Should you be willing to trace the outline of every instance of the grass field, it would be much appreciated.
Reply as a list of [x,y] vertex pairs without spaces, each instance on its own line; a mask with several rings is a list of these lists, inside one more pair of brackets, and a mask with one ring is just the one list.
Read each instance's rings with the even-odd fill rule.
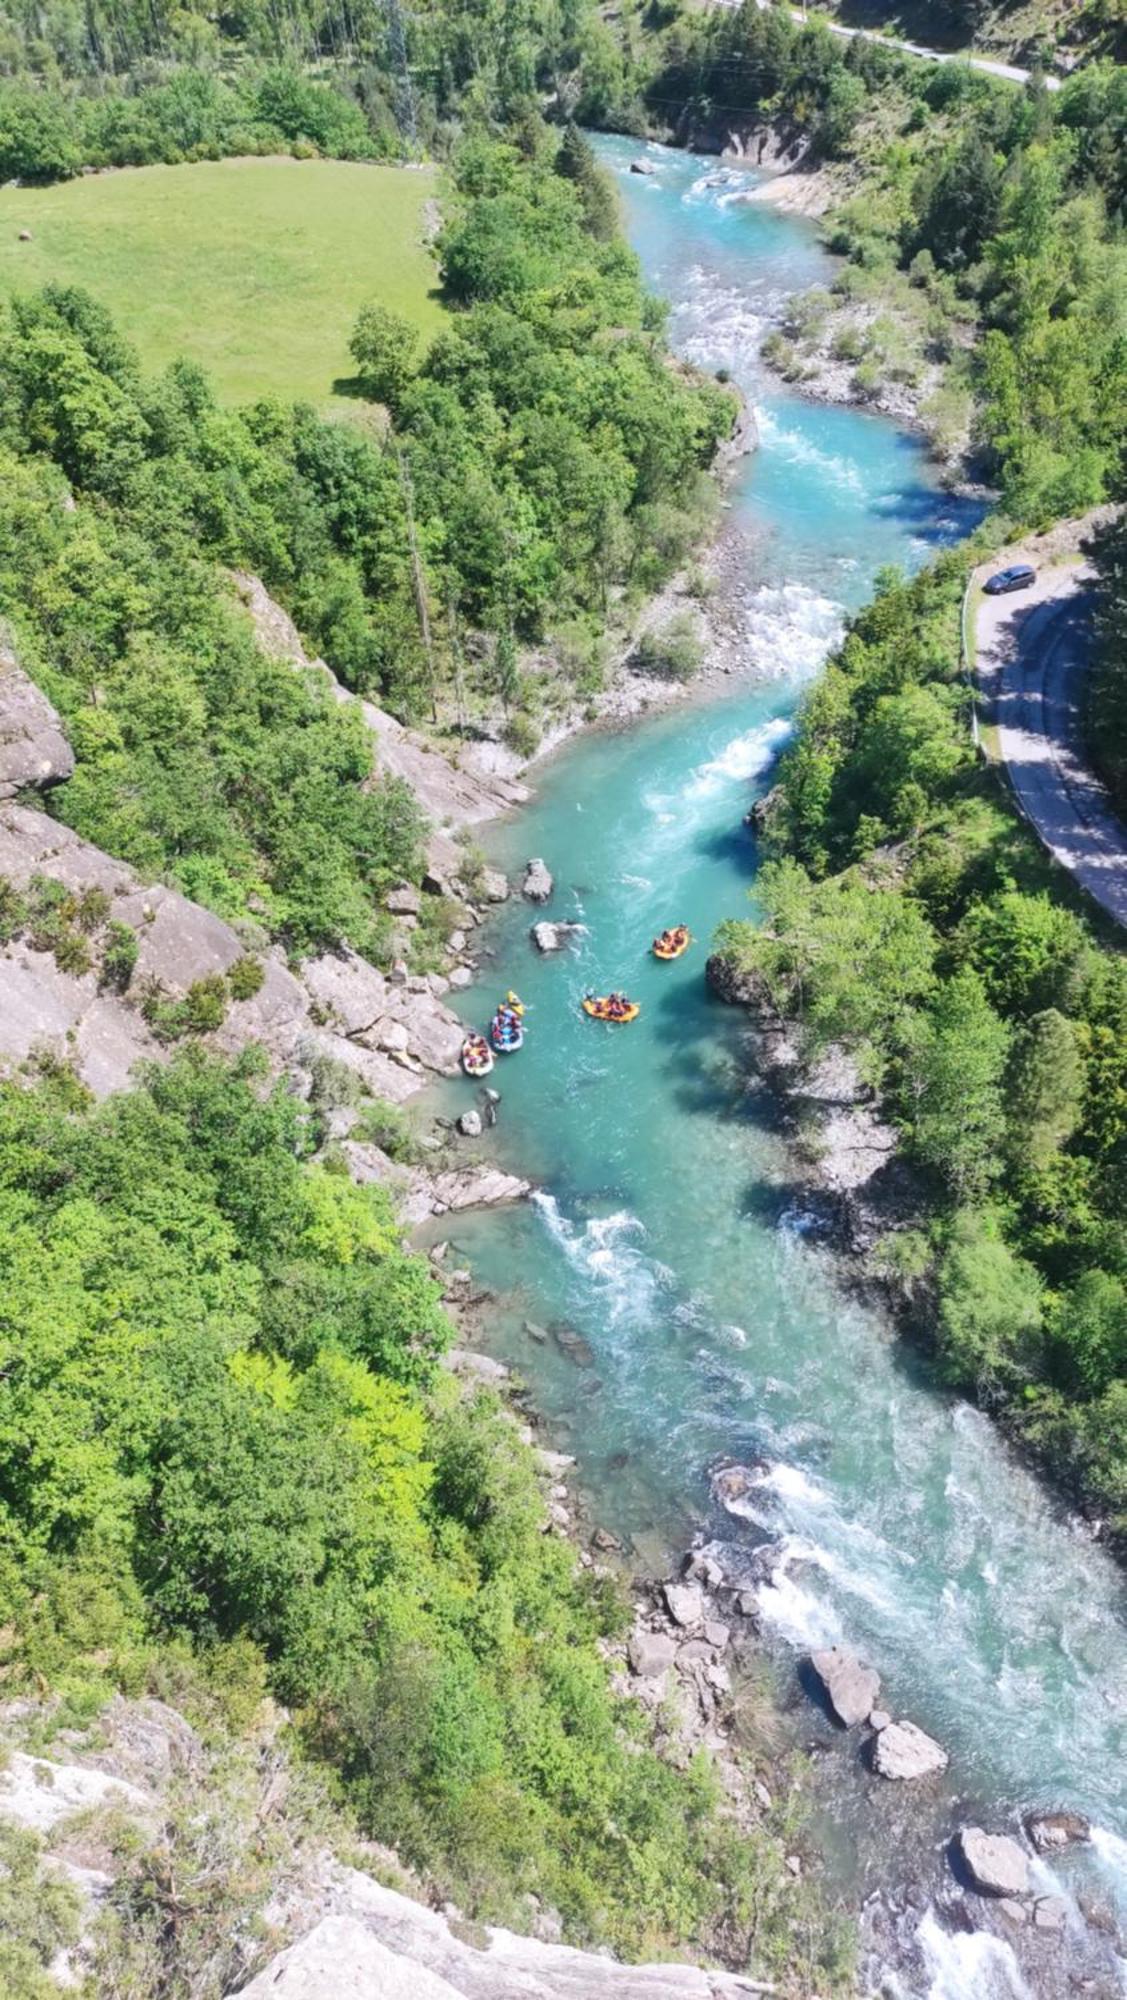
[[[156,369],[182,354],[204,365],[227,400],[244,401],[270,392],[324,406],[332,399],[333,378],[351,373],[347,339],[359,305],[376,298],[411,318],[427,337],[441,324],[435,261],[423,242],[425,205],[436,189],[435,172],[351,163],[270,158],[124,170],[39,189],[0,188],[0,290],[31,289],[49,280],[83,285],[107,305],[148,366]],[[21,228],[32,231],[31,242],[18,241]]]

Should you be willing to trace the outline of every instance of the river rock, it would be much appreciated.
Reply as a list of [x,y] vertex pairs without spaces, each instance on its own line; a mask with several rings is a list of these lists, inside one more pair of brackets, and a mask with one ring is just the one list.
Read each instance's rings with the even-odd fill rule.
[[1091,1837],[1091,1822],[1082,1814],[1067,1809],[1027,1814],[1024,1824],[1032,1845],[1039,1854],[1055,1853],[1075,1843],[1088,1842]]
[[891,1714],[884,1709],[874,1708],[868,1718],[869,1726],[874,1732],[878,1733],[890,1726],[892,1719]]
[[449,985],[452,989],[463,990],[473,983],[473,972],[468,966],[460,965],[454,967],[448,975]]
[[[978,1828],[961,1828],[955,1839],[955,1851],[973,1886],[980,1894],[1001,1897],[1021,1897],[1029,1892],[1029,1873],[1026,1855],[1014,1839],[1006,1835],[991,1835]],[[885,1732],[877,1739],[878,1745],[886,1742],[889,1732]]]
[[712,1476],[712,1490],[717,1501],[729,1511],[738,1511],[738,1505],[753,1489],[762,1484],[762,1469],[739,1464],[719,1468]]
[[663,1596],[668,1612],[678,1626],[688,1628],[701,1623],[704,1613],[703,1595],[698,1585],[665,1583],[663,1587]]
[[1064,1897],[1052,1895],[1038,1898],[1034,1906],[1033,1915],[1033,1924],[1036,1929],[1045,1932],[1059,1933],[1066,1927],[1068,1916],[1068,1903]]
[[877,1774],[889,1780],[902,1781],[915,1780],[945,1769],[948,1763],[948,1755],[938,1743],[911,1721],[903,1720],[889,1725],[874,1737],[872,1745],[872,1765]]
[[418,917],[421,909],[421,893],[410,884],[402,884],[392,889],[387,895],[386,906],[390,914],[397,916],[409,916]]
[[857,1656],[846,1648],[837,1645],[810,1655],[810,1663],[822,1686],[834,1715],[845,1728],[853,1727],[867,1718],[878,1700],[881,1680],[875,1670],[864,1665]]
[[677,1651],[676,1641],[669,1634],[638,1628],[631,1636],[628,1646],[628,1659],[631,1670],[638,1677],[648,1679],[657,1678],[672,1665]]
[[564,1323],[556,1322],[551,1329],[554,1340],[562,1352],[579,1367],[586,1368],[593,1367],[595,1360],[594,1351],[589,1342],[575,1330]]
[[629,171],[633,174],[645,177],[653,176],[656,171],[654,164],[642,156],[631,161]]
[[508,880],[500,870],[488,866],[482,869],[480,879],[480,897],[491,904],[498,904],[507,900],[510,892]]
[[534,857],[527,862],[522,884],[522,893],[526,899],[538,903],[548,902],[553,892],[554,886],[553,878],[542,858]]
[[478,1111],[471,1109],[463,1113],[458,1120],[458,1129],[462,1135],[471,1138],[478,1138],[482,1135],[483,1127],[481,1115]]
[[546,921],[541,921],[531,927],[530,935],[535,946],[542,954],[549,954],[562,948],[563,940],[558,926]]

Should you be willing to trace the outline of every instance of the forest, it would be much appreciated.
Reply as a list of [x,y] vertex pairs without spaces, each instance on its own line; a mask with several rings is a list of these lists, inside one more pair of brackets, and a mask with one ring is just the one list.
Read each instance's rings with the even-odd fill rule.
[[[244,567],[261,576],[344,684],[409,720],[453,704],[454,677],[486,706],[501,706],[519,747],[534,749],[540,728],[517,662],[517,644],[560,630],[570,639],[560,696],[598,684],[601,633],[611,593],[645,594],[670,572],[698,532],[705,469],[734,412],[728,392],[672,366],[630,253],[587,208],[602,186],[558,170],[571,157],[538,125],[531,157],[505,141],[467,139],[456,168],[461,195],[440,244],[452,312],[448,330],[418,362],[411,329],[381,309],[362,314],[354,345],[360,390],[392,412],[384,435],[278,403],[222,408],[199,370],[183,362],[146,381],[127,343],[90,296],[57,286],[0,307],[0,605],[27,665],[65,716],[79,768],[52,808],[89,839],[228,917],[251,914],[296,954],[345,941],[376,959],[387,943],[379,893],[415,871],[422,824],[403,786],[371,776],[371,740],[357,712],[336,705],[326,684],[267,658],[256,646],[222,569]],[[425,645],[407,529],[407,506],[416,518],[430,615]]]

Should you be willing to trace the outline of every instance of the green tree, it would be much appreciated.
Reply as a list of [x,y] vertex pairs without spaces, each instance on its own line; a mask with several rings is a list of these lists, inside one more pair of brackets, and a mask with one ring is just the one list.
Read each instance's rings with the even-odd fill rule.
[[1036,1172],[1042,1172],[1074,1133],[1080,1121],[1086,1080],[1084,1065],[1072,1023],[1054,1008],[1033,1016],[1025,1029],[1015,1040],[1011,1057],[1008,1090],[1011,1155],[1017,1165],[1027,1164]]
[[991,1006],[979,975],[967,968],[943,982],[927,1012],[916,1015],[906,1027],[900,1089],[908,1119],[913,1151],[944,1179],[961,1202],[981,1193],[1000,1168],[1000,1150],[1005,1128],[1003,1080],[1009,1045],[1009,1030]]
[[397,410],[407,386],[416,372],[417,331],[407,319],[376,301],[361,308],[349,341],[349,347],[365,394],[373,400],[386,403],[392,411]]

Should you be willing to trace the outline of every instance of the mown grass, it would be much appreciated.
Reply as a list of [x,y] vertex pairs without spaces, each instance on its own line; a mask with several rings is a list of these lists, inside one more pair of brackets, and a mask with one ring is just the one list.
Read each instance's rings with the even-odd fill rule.
[[[359,305],[374,297],[412,319],[427,338],[441,323],[435,260],[424,242],[425,205],[437,187],[434,171],[331,161],[298,161],[281,157],[122,170],[47,188],[0,188],[0,290],[31,289],[49,281],[80,284],[100,298],[152,368],[184,354],[206,368],[224,397],[237,402],[271,393],[324,406],[333,400],[333,381],[352,372],[346,342]],[[18,241],[21,229],[31,230],[31,242]]]

